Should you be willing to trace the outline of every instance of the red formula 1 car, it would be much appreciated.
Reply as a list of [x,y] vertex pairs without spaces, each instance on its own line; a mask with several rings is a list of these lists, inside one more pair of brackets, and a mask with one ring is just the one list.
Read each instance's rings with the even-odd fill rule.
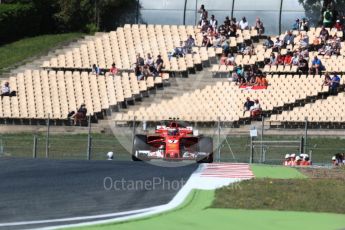
[[173,120],[168,126],[157,126],[155,134],[149,135],[145,135],[139,134],[135,135],[133,142],[132,159],[135,161],[149,160],[153,159],[174,160],[194,160],[200,163],[213,163],[213,142],[212,138],[197,135],[193,135],[193,127],[184,127]]

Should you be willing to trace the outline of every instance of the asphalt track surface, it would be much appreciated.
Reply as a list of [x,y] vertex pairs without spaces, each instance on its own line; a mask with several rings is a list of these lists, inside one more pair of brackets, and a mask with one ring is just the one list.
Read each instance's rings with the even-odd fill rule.
[[[106,214],[141,209],[164,204],[169,202],[197,168],[198,164],[177,164],[181,167],[163,167],[141,162],[119,161],[68,161],[50,160],[0,159],[0,225],[0,229],[27,229],[61,224],[77,223],[72,221],[55,223],[9,226],[1,226],[4,223],[9,223],[56,219]],[[177,163],[166,162],[165,164],[170,166]]]

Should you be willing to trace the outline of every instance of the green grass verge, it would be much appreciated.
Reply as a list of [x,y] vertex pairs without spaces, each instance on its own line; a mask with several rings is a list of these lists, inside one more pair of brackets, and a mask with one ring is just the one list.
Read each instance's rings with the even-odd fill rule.
[[307,177],[297,170],[298,169],[282,166],[262,165],[251,165],[251,168],[256,178],[270,178],[281,179],[300,178],[305,178]]
[[345,214],[345,200],[342,198],[345,191],[345,185],[344,180],[340,179],[269,179],[256,179],[238,182],[238,184],[226,187],[216,190],[216,197],[213,203],[212,207],[219,208],[259,209],[296,211],[315,212],[324,212]]
[[[64,159],[68,160],[73,159],[86,159],[87,147],[87,134],[51,134],[49,140],[49,158],[54,159]],[[106,159],[106,153],[109,151],[114,151],[116,159],[125,160],[130,160],[130,155],[125,147],[130,145],[130,140],[123,136],[115,137],[114,135],[108,134],[92,134],[92,152],[91,159],[96,160],[102,160]],[[15,157],[28,158],[32,157],[34,140],[33,142],[33,134],[25,133],[20,133],[18,134],[5,134],[0,135],[0,156]],[[37,144],[37,158],[45,158],[46,142],[46,135],[43,133],[38,133],[37,136],[38,139]]]
[[324,213],[318,213],[270,211],[222,209],[216,208],[209,208],[214,196],[214,191],[194,191],[189,196],[183,206],[176,210],[148,218],[119,223],[108,224],[77,228],[72,229],[89,230],[94,230],[98,229],[107,230],[113,229],[120,230],[130,230],[134,229],[147,230],[158,229],[173,230],[177,229],[182,230],[225,229],[241,229],[284,230],[296,229],[315,230],[340,229],[345,226],[344,219],[344,215]]
[[78,33],[65,33],[67,34],[46,35],[29,38],[23,39],[6,45],[0,46],[0,72],[5,68],[9,67],[30,57],[43,54],[49,50],[56,47],[63,42],[68,42],[80,37],[84,34]]

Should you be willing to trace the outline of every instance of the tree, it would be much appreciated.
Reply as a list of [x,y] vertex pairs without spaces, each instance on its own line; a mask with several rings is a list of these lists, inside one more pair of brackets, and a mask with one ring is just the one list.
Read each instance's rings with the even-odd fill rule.
[[311,19],[312,21],[316,22],[320,25],[322,24],[323,16],[323,12],[327,9],[325,8],[330,7],[334,12],[336,16],[338,14],[337,9],[344,9],[345,7],[345,0],[299,0],[299,3],[302,4],[306,12],[307,17]]

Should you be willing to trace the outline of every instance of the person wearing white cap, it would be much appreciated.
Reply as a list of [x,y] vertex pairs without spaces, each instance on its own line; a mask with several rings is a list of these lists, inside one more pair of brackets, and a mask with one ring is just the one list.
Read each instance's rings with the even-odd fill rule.
[[113,160],[114,155],[115,154],[111,151],[107,153],[107,160]]
[[338,166],[338,161],[336,157],[337,156],[333,156],[332,158],[332,162],[333,166]]
[[289,166],[290,156],[290,154],[286,154],[285,157],[283,164],[285,166]]
[[295,166],[299,166],[301,163],[302,158],[300,156],[296,156],[295,162]]
[[334,24],[334,28],[338,31],[342,31],[343,29],[343,27],[339,19],[335,21],[337,22]]
[[291,166],[295,166],[296,164],[295,160],[296,156],[295,152],[294,154],[293,152],[291,155],[290,153],[290,160],[288,165]]
[[311,165],[311,161],[309,159],[309,155],[307,154],[302,154],[304,153],[300,154],[300,156],[302,159],[301,163],[299,164],[302,166],[309,166]]

